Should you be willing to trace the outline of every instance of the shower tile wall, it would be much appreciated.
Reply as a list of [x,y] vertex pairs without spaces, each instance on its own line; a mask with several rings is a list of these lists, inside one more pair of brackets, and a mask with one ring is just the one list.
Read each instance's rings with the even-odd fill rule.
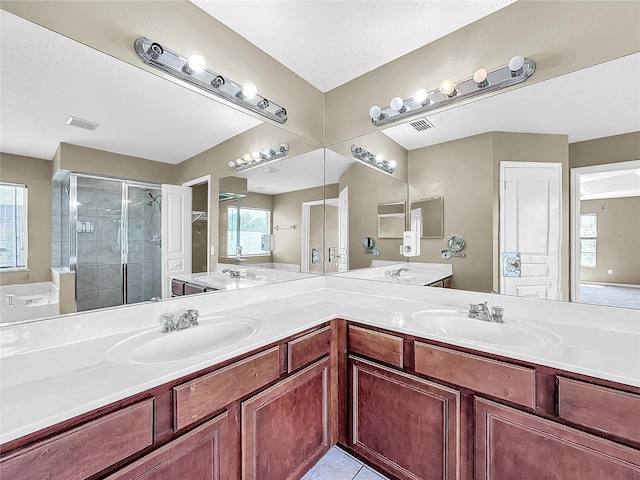
[[122,281],[120,223],[122,194],[121,193],[121,182],[79,177],[77,190],[78,212],[78,226],[82,222],[93,227],[93,231],[77,231],[77,311],[114,306],[122,304]]
[[52,197],[51,201],[52,209],[52,217],[51,260],[51,266],[53,267],[65,265],[62,262],[62,234],[61,230],[62,224],[62,185],[59,183],[53,183],[52,188]]

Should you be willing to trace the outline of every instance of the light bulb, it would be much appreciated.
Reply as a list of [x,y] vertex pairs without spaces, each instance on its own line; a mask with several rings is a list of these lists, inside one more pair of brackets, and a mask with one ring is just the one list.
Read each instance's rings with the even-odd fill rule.
[[277,154],[280,150],[280,145],[275,143],[270,148],[273,155]]
[[476,71],[473,76],[473,80],[479,85],[477,86],[486,86],[488,73],[486,69],[481,68]]
[[379,106],[375,105],[371,107],[369,111],[369,115],[373,120],[377,119],[381,116],[382,112],[381,108]]
[[397,164],[398,163],[394,160],[390,160],[392,161],[389,161],[389,166],[391,169],[395,169]]
[[193,72],[200,72],[204,70],[205,68],[205,60],[202,56],[198,55],[191,55],[188,60],[188,65],[189,69]]
[[236,162],[232,161],[229,161],[228,164],[229,167],[234,168],[236,166]]
[[444,80],[443,80],[439,88],[439,91],[444,95],[450,96],[454,96],[455,95],[455,91],[456,83],[452,79],[448,78]]
[[235,160],[235,164],[237,165],[241,165],[245,163],[245,162],[242,158],[238,158]]
[[379,154],[375,156],[375,161],[378,163],[382,163],[382,162],[384,159],[383,155]]
[[267,147],[263,147],[261,150],[262,155],[267,156],[271,155],[270,154],[270,149]]
[[424,103],[427,98],[427,94],[426,90],[422,89],[419,89],[414,93],[413,100],[419,103]]
[[403,99],[400,97],[395,97],[391,100],[390,105],[391,109],[398,112],[401,110],[404,105]]
[[257,93],[257,89],[255,85],[254,85],[250,83],[245,85],[242,89],[242,93],[245,98],[250,100],[254,99]]
[[512,76],[515,76],[521,73],[524,63],[524,58],[521,56],[514,56],[509,62],[508,66],[510,71],[511,71]]
[[257,160],[261,158],[260,153],[258,151],[254,151],[251,153],[251,157],[253,160]]
[[248,153],[246,153],[245,155],[244,153],[243,160],[246,162],[250,162],[252,159],[251,155]]

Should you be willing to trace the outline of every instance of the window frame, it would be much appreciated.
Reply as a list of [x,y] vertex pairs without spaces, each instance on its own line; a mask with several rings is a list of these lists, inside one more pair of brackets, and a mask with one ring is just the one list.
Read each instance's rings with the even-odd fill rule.
[[13,266],[9,267],[0,266],[0,273],[5,273],[27,271],[29,270],[29,244],[28,231],[29,209],[29,189],[27,184],[0,181],[0,186],[5,187],[12,187],[16,189],[20,188],[23,192],[22,204],[23,208],[22,217],[22,251],[23,265],[17,265],[17,254],[13,259]]
[[[268,216],[267,231],[266,233],[262,233],[262,235],[270,235],[272,231],[272,212],[270,209],[257,207],[246,207],[242,206],[238,207],[227,206],[228,211],[233,209],[238,211],[238,216],[241,223],[242,210],[248,210],[266,212]],[[272,255],[270,251],[262,251],[259,253],[246,253],[244,250],[241,255],[243,257],[263,257]],[[235,258],[235,253],[229,253],[230,248],[229,237],[230,232],[227,225],[227,247],[226,258]],[[234,252],[238,241],[237,240],[233,247]],[[238,232],[238,236],[240,236],[240,232]],[[240,242],[241,244],[241,237]]]
[[[581,213],[580,215],[579,236],[580,234],[579,241],[580,249],[579,253],[580,257],[580,261],[579,263],[581,268],[597,268],[597,245],[598,231],[597,233],[598,225],[598,217],[597,213]],[[591,236],[587,236],[583,235],[582,221],[584,217],[593,217],[595,220],[595,235]],[[593,254],[593,263],[585,263],[583,259],[583,241],[592,241],[594,246],[593,248],[593,252],[586,252]]]

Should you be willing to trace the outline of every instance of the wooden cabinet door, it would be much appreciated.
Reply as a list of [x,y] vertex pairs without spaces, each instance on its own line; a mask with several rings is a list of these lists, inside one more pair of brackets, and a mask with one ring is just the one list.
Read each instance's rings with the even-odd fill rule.
[[289,480],[298,479],[326,453],[330,446],[329,434],[330,418],[329,397],[328,358],[318,362],[242,403],[241,411],[242,439],[242,479],[247,480]]
[[475,476],[476,480],[628,480],[640,480],[640,450],[629,448],[570,427],[501,405],[484,399],[475,398],[476,434],[476,463]]
[[401,479],[455,480],[459,478],[460,395],[458,391],[367,361],[349,357],[350,376],[349,407],[350,446],[371,463],[384,469]]
[[107,480],[227,480],[229,471],[227,438],[228,420],[228,414],[225,412],[164,446],[148,454],[132,464],[107,477]]

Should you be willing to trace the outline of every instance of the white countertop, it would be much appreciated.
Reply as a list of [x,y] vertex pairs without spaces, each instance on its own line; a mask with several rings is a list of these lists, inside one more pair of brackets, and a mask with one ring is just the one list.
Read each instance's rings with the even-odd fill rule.
[[[640,311],[536,300],[446,289],[426,288],[330,276],[312,278],[236,291],[220,292],[177,298],[152,304],[133,305],[122,309],[107,309],[0,328],[0,364],[2,371],[0,382],[0,443],[6,442],[255,349],[337,317],[408,334],[635,386],[640,386]],[[180,313],[188,308],[200,309],[201,325],[226,319],[248,318],[260,324],[257,332],[245,340],[211,353],[176,361],[151,364],[122,363],[109,360],[109,353],[116,344],[141,332],[159,329],[159,316],[164,313]],[[522,329],[523,337],[545,340],[508,345],[468,339],[427,328],[420,321],[420,312],[465,312],[468,303],[482,302],[505,307],[505,324],[489,328]],[[183,332],[173,332],[165,335],[179,335]]]
[[374,264],[370,267],[352,270],[332,275],[339,277],[371,280],[406,285],[413,285],[422,286],[429,285],[447,278],[453,275],[452,264],[446,264],[426,263],[414,262],[384,262],[383,265]]
[[[228,265],[220,264],[215,272],[206,272],[187,274],[181,274],[173,276],[172,278],[190,283],[212,288],[219,290],[236,290],[245,288],[265,285],[313,277],[316,275],[261,267]],[[227,273],[221,273],[224,269],[240,271],[240,278],[233,278]]]

